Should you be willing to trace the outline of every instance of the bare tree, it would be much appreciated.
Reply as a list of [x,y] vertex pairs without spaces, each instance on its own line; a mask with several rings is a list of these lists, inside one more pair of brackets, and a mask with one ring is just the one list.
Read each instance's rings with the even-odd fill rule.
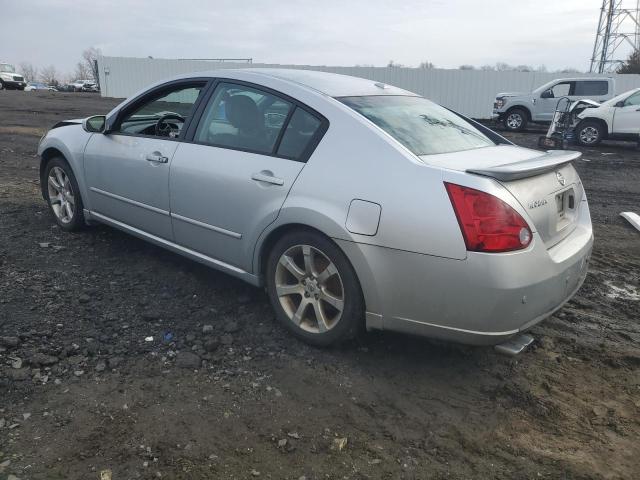
[[435,66],[432,62],[428,61],[424,61],[419,64],[419,68],[424,69],[432,69],[436,68]]
[[44,68],[43,67],[40,73],[40,79],[48,85],[58,85],[57,72],[56,68],[52,65],[49,66]]
[[87,80],[91,74],[86,65],[84,62],[78,62],[76,66],[75,72],[75,76],[74,80]]
[[[82,56],[83,62],[87,70],[94,82],[98,83],[99,77],[97,66],[97,59],[101,54],[101,49],[94,47],[90,47],[83,51]],[[86,76],[81,78],[87,78]]]
[[495,66],[486,64],[488,65],[482,65],[480,68],[481,70],[486,71],[494,71],[496,70]]
[[574,73],[581,73],[581,71],[575,68],[571,67],[565,67],[565,68],[555,71],[555,73],[561,73],[565,74]]
[[510,65],[506,63],[502,62],[497,62],[495,66],[495,70],[500,71],[506,71],[513,70],[513,67]]
[[37,80],[38,74],[38,69],[28,62],[22,62],[20,65],[20,70],[26,82],[33,82]]
[[403,64],[394,62],[394,60],[390,60],[388,64],[387,63],[387,67],[392,67],[401,68],[405,66]]
[[459,70],[475,70],[475,66],[468,64],[463,64],[458,67]]

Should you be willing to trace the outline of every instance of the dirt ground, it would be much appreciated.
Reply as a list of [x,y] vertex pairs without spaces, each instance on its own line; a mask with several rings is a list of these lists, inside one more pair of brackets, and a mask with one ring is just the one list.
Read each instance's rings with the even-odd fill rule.
[[[95,227],[78,234],[66,234],[56,227],[39,192],[36,148],[40,135],[56,121],[107,112],[117,101],[88,94],[0,92],[0,478],[48,479],[131,479],[365,479],[495,478],[640,479],[640,234],[617,215],[624,210],[640,211],[640,152],[630,143],[609,143],[586,151],[577,166],[588,193],[596,238],[589,276],[579,294],[554,316],[533,329],[535,344],[518,358],[504,357],[487,348],[466,347],[387,333],[373,333],[338,349],[318,350],[296,341],[275,324],[265,292],[108,227]],[[509,136],[520,145],[535,146],[537,131]]]

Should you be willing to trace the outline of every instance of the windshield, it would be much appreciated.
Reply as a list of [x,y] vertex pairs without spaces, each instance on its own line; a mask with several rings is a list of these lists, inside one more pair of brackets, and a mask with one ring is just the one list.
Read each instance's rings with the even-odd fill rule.
[[619,102],[620,101],[624,100],[633,94],[639,91],[640,91],[640,89],[632,89],[634,90],[627,91],[607,101],[602,103],[602,105],[607,106],[612,106]]
[[0,64],[0,72],[2,72],[15,73],[15,69],[12,65],[8,64]]
[[364,96],[360,97],[344,97],[337,99],[371,121],[393,137],[416,155],[428,155],[468,150],[495,145],[496,144],[471,124],[452,112],[424,98],[415,96]]

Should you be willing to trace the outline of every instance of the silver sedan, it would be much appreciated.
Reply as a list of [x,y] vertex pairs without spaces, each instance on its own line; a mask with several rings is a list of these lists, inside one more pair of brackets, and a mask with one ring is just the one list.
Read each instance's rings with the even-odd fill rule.
[[583,186],[571,162],[581,155],[574,152],[543,152],[517,147],[482,125],[411,92],[369,80],[312,71],[247,69],[199,73],[158,83],[128,99],[105,116],[59,122],[40,142],[42,192],[62,230],[72,231],[100,221],[266,289],[278,320],[299,338],[320,346],[343,341],[364,329],[394,330],[472,344],[495,344],[506,341],[545,318],[571,298],[585,278],[593,240],[589,210]]

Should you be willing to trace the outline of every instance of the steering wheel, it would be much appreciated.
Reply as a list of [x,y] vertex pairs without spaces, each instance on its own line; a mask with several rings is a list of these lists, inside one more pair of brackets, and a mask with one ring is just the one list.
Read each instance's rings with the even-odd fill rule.
[[157,121],[155,125],[155,132],[156,136],[162,136],[166,137],[175,138],[179,136],[180,130],[178,127],[170,123],[166,123],[167,120],[176,120],[182,123],[186,122],[185,121],[185,117],[175,113],[169,113],[161,116]]

